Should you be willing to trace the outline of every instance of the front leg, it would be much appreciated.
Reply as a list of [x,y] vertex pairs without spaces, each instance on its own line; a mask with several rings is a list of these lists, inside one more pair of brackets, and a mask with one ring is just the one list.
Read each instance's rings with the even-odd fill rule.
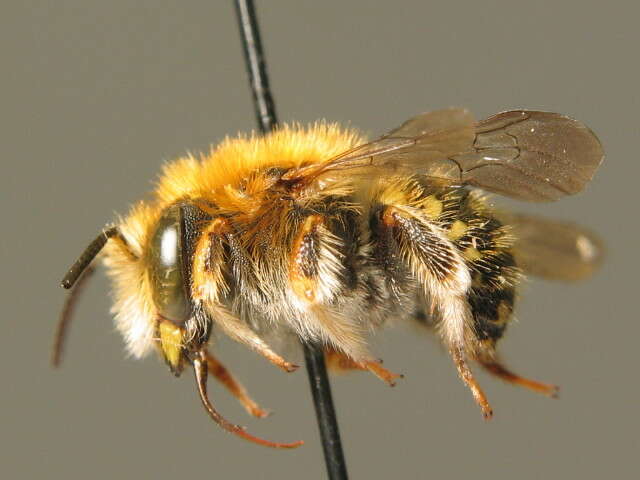
[[221,305],[210,305],[209,310],[214,321],[219,328],[232,339],[247,346],[286,372],[293,372],[300,367],[287,361],[271,349],[267,343],[244,322]]
[[269,412],[261,408],[249,395],[246,390],[240,382],[236,380],[232,373],[210,352],[204,349],[204,354],[207,361],[208,372],[214,376],[218,381],[224,385],[227,389],[242,405],[249,414],[259,418],[263,418],[268,416]]
[[201,402],[211,418],[221,427],[225,430],[249,441],[257,444],[273,448],[286,449],[296,448],[302,445],[302,441],[287,443],[274,442],[263,439],[250,434],[242,427],[232,423],[225,419],[214,407],[209,398],[207,390],[207,381],[209,370],[208,359],[205,351],[191,352],[191,362],[194,370],[196,383]]
[[224,245],[227,235],[231,235],[231,229],[228,221],[224,218],[218,218],[211,221],[202,233],[195,247],[192,280],[192,296],[196,305],[202,306],[214,323],[226,334],[234,340],[244,344],[286,372],[294,372],[299,366],[287,361],[272,350],[266,342],[244,322],[223,306],[220,298],[229,291],[224,279],[225,258]]

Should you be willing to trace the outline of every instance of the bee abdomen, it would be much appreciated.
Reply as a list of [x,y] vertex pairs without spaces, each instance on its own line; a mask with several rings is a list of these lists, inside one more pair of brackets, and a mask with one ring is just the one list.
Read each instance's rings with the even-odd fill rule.
[[455,213],[452,220],[446,225],[447,235],[461,253],[472,276],[472,284],[467,295],[473,318],[473,327],[479,340],[494,343],[502,336],[513,314],[517,285],[520,278],[520,271],[517,266],[511,249],[513,242],[509,229],[498,220],[482,198],[471,192],[459,192],[453,199]]
[[486,286],[473,286],[468,293],[467,297],[473,317],[473,328],[478,340],[494,343],[501,338],[512,316],[514,306],[515,294],[515,288],[512,286],[498,289]]

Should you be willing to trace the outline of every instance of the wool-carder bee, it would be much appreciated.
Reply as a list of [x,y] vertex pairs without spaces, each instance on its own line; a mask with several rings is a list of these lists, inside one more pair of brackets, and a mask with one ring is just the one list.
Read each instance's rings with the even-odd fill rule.
[[267,334],[297,335],[301,341],[323,346],[329,364],[340,368],[368,370],[392,386],[398,375],[384,368],[367,348],[367,335],[393,317],[431,324],[451,355],[459,374],[487,419],[493,412],[467,363],[473,360],[500,379],[554,396],[557,387],[517,376],[501,363],[495,348],[512,316],[518,283],[523,272],[567,281],[589,276],[600,260],[602,248],[596,236],[572,225],[529,216],[501,214],[489,204],[482,191],[528,201],[551,201],[582,191],[604,158],[598,137],[580,122],[555,113],[521,110],[499,113],[477,123],[466,109],[453,108],[421,114],[369,144],[357,131],[322,122],[309,127],[283,126],[268,135],[227,139],[207,154],[182,158],[164,166],[152,199],[137,203],[128,215],[102,231],[66,274],[61,285],[71,290],[61,316],[54,351],[54,364],[59,364],[66,327],[78,292],[100,255],[116,290],[113,312],[130,354],[140,358],[155,348],[175,375],[192,366],[201,401],[209,414],[223,428],[253,442],[276,448],[294,448],[303,442],[277,443],[258,438],[224,419],[213,407],[207,395],[207,375],[212,374],[256,417],[266,414],[207,347],[212,333],[217,330],[242,343],[288,373],[297,368],[268,345]]

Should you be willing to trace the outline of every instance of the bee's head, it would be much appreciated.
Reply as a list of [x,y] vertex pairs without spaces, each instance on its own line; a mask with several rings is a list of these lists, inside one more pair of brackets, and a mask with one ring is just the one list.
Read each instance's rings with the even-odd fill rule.
[[201,225],[208,216],[193,204],[181,202],[167,207],[156,224],[147,250],[146,261],[154,305],[159,316],[157,332],[161,350],[167,363],[174,374],[179,375],[182,370],[185,357],[191,352],[199,349],[208,339],[211,324],[202,310],[193,300],[191,289],[192,266],[195,246],[201,231]]

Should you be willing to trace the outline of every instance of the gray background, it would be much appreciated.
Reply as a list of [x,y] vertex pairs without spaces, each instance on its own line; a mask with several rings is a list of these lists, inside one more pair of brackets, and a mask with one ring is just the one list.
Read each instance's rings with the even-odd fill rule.
[[[307,2],[261,2],[259,12],[280,119],[306,122],[321,118],[348,122],[376,134],[421,111],[453,105],[469,106],[479,117],[516,106],[557,111],[582,119],[598,133],[607,150],[607,160],[586,193],[551,205],[515,205],[522,209],[573,220],[599,231],[608,244],[608,260],[596,277],[576,287],[533,281],[526,284],[518,316],[501,347],[516,371],[563,385],[560,401],[550,400],[478,374],[497,413],[493,422],[485,423],[447,357],[430,337],[401,325],[377,335],[374,348],[390,368],[407,374],[393,391],[367,373],[342,376],[332,382],[351,478],[582,478],[632,476],[638,456],[637,306],[638,256],[637,190],[638,174],[638,11],[628,2],[435,2]],[[81,302],[62,370],[53,372],[48,365],[53,327],[65,293],[57,286],[62,274],[97,231],[150,189],[161,162],[186,152],[206,149],[228,134],[253,129],[254,116],[231,2],[135,1],[2,2],[1,139],[2,297],[0,471],[1,478],[325,478],[305,371],[285,375],[241,347],[223,341],[218,352],[262,404],[276,411],[268,420],[253,420],[218,386],[212,384],[211,393],[226,416],[273,440],[307,440],[297,451],[275,451],[251,445],[220,431],[201,410],[190,374],[176,381],[155,357],[139,362],[124,357],[122,341],[111,326],[107,280],[99,274]]]

